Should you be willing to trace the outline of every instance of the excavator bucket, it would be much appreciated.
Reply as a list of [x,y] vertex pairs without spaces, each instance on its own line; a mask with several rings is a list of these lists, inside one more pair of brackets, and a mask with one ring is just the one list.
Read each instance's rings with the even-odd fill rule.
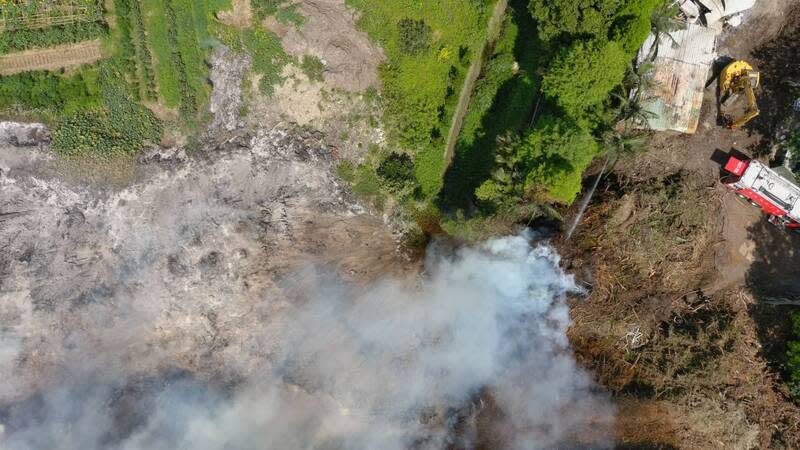
[[760,85],[760,73],[754,70],[750,64],[744,61],[734,61],[724,68],[719,77],[719,84],[721,104],[720,111],[728,128],[737,129],[749,122],[760,114],[754,90]]

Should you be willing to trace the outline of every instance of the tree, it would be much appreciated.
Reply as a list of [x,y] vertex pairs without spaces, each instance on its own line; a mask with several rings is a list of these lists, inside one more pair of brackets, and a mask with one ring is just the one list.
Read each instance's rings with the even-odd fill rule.
[[530,0],[529,9],[536,21],[540,37],[544,40],[551,40],[563,34],[576,35],[587,35],[593,37],[607,37],[607,33],[616,14],[624,4],[624,0]]
[[647,59],[653,59],[657,56],[662,37],[666,37],[674,47],[677,43],[670,33],[684,29],[688,26],[685,21],[678,19],[678,15],[680,8],[678,4],[673,2],[668,2],[662,4],[653,11],[651,17],[651,31],[654,36],[654,44],[651,49]]
[[592,160],[599,152],[599,146],[590,133],[571,120],[554,116],[544,116],[539,122],[536,127],[521,139],[509,139],[499,146],[497,164],[493,177],[482,185],[476,193],[477,198],[485,200],[501,201],[507,196],[514,198],[524,196],[542,196],[548,201],[568,204],[573,201],[580,190],[583,172]]
[[617,41],[628,54],[633,55],[637,52],[652,31],[652,25],[651,21],[654,9],[664,0],[630,0],[626,5],[618,14],[614,22],[611,33],[613,40]]
[[574,118],[580,118],[591,108],[602,104],[608,97],[611,91],[623,81],[629,63],[627,55],[617,43],[597,41],[586,42],[578,41],[562,51],[554,60],[542,82],[542,92],[554,100],[568,114]]
[[526,176],[523,158],[524,154],[519,151],[520,141],[519,136],[511,131],[498,137],[495,159],[495,167],[492,172],[490,180],[483,183],[476,191],[475,196],[480,200],[492,202],[496,204],[509,203],[517,203],[524,193],[524,183]]

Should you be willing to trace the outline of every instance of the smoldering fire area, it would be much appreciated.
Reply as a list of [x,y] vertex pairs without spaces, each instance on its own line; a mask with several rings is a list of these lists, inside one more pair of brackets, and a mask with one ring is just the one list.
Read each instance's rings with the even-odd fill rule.
[[255,135],[247,147],[232,148],[211,163],[179,157],[159,158],[142,181],[122,191],[101,191],[35,173],[32,157],[4,154],[0,211],[19,213],[0,222],[1,370],[4,382],[0,394],[0,447],[11,449],[323,448],[328,449],[545,448],[560,445],[599,448],[610,447],[614,407],[573,359],[565,333],[570,321],[565,296],[576,288],[571,277],[561,271],[555,251],[525,235],[491,240],[477,247],[442,250],[435,244],[429,249],[421,276],[400,278],[388,268],[400,264],[393,239],[380,221],[362,211],[337,184],[325,147],[312,139],[275,130]]

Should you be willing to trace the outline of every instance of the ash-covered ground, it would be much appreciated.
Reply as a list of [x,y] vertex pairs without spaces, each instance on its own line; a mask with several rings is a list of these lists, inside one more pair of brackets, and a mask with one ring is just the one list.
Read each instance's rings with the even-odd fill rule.
[[493,240],[474,248],[454,248],[441,244],[429,249],[423,269],[401,252],[389,225],[360,206],[336,177],[337,153],[322,134],[284,124],[243,124],[238,117],[244,60],[223,53],[214,57],[212,108],[215,118],[199,149],[152,149],[139,156],[125,176],[103,172],[104,164],[85,166],[60,159],[46,148],[47,130],[12,126],[0,148],[0,386],[0,448],[14,450],[51,448],[66,449],[384,449],[610,447],[614,408],[573,359],[566,334],[570,316],[564,297],[576,289],[571,277],[561,271],[556,254],[527,235]]
[[432,248],[422,278],[396,281],[405,264],[386,225],[354,204],[334,177],[330,152],[312,136],[274,129],[260,131],[250,140],[229,142],[205,157],[186,158],[181,151],[152,152],[141,159],[146,175],[125,190],[111,190],[45,176],[53,158],[36,149],[5,148],[0,155],[0,250],[0,367],[4,381],[0,395],[0,444],[8,449],[335,448],[545,448],[560,444],[607,447],[614,415],[611,406],[572,357],[566,335],[569,319],[564,295],[576,289],[549,247],[531,245],[529,237],[499,238],[474,249]]

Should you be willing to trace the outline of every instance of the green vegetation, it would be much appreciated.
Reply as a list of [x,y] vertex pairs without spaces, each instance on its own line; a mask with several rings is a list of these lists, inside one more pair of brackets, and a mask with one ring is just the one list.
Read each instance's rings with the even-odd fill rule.
[[641,150],[646,135],[628,123],[641,123],[648,113],[641,108],[639,96],[628,96],[633,88],[648,82],[645,69],[633,67],[632,61],[650,31],[671,14],[663,0],[510,0],[500,35],[492,37],[458,138],[450,167],[444,168],[442,135],[446,133],[467,67],[486,36],[487,14],[494,2],[408,1],[347,0],[362,12],[359,25],[384,48],[389,62],[380,68],[383,85],[382,96],[390,148],[403,148],[410,157],[404,171],[413,167],[416,188],[404,190],[401,196],[393,194],[394,178],[384,175],[399,170],[399,160],[389,158],[387,149],[377,163],[364,164],[376,170],[381,189],[412,210],[438,211],[440,225],[449,232],[473,236],[482,235],[487,228],[502,229],[502,224],[523,219],[523,215],[557,214],[547,205],[572,203],[580,192],[583,173],[595,158],[605,153],[613,159]]
[[431,27],[422,20],[417,20],[406,18],[398,21],[399,41],[399,48],[401,52],[407,55],[417,55],[429,50],[432,31]]
[[543,195],[538,196],[540,200],[551,202],[571,203],[580,190],[583,172],[599,151],[597,143],[588,131],[570,120],[547,115],[539,120],[536,127],[522,139],[513,139],[501,146],[497,156],[497,166],[490,180],[486,181],[477,191],[477,197],[481,200],[499,203],[518,200],[523,194],[536,195],[539,188],[545,188]]
[[542,92],[556,102],[569,116],[577,118],[583,117],[589,109],[602,105],[613,89],[622,83],[630,58],[616,42],[577,41],[561,52],[554,58],[542,82]]
[[[180,116],[177,127],[193,128],[209,96],[208,71],[205,49],[210,48],[220,27],[212,18],[215,12],[230,5],[228,0],[115,0],[106,4],[111,8],[107,13],[113,16],[111,33],[107,33],[100,1],[82,0],[80,4],[86,7],[81,14],[54,19],[58,25],[33,30],[17,29],[0,33],[0,47],[3,51],[79,41],[100,36],[104,37],[104,52],[111,56],[95,65],[82,67],[73,72],[33,72],[0,77],[0,110],[8,114],[22,114],[52,123],[54,127],[53,142],[55,149],[69,156],[89,154],[101,157],[135,153],[145,142],[159,141],[163,126],[158,119],[138,102],[144,100],[179,110]],[[48,0],[50,6],[65,4],[57,0]],[[44,2],[30,2],[28,6],[39,5]]]
[[348,0],[348,4],[361,11],[359,26],[381,45],[389,61],[381,67],[381,75],[384,85],[382,95],[391,145],[408,149],[414,157],[416,178],[423,198],[434,198],[442,186],[444,136],[446,136],[461,85],[472,58],[480,50],[485,38],[488,8],[495,1],[429,0]]
[[788,381],[790,392],[795,399],[800,401],[800,313],[794,311],[791,315],[792,325],[792,330],[794,335],[798,340],[788,341],[787,360]]
[[2,1],[0,27],[5,30],[0,35],[0,54],[42,47],[48,47],[61,44],[68,44],[101,37],[107,32],[103,18],[103,9],[101,0],[83,0],[76,2],[65,0],[40,0],[23,2],[15,1]]
[[26,29],[4,32],[0,33],[0,54],[36,48],[50,47],[55,45],[75,43],[98,38],[103,36],[108,32],[105,24],[98,22],[81,22],[40,29]]
[[[638,96],[630,100],[628,91],[637,84],[647,82],[630,64],[650,31],[651,17],[661,2],[657,0],[592,0],[576,1],[512,0],[510,17],[492,56],[484,65],[483,78],[476,88],[458,143],[454,160],[446,175],[446,184],[437,204],[447,215],[445,222],[479,221],[501,215],[517,220],[523,217],[510,212],[521,210],[524,205],[571,204],[580,191],[583,173],[595,157],[606,152],[618,158],[641,148],[643,139],[639,130],[615,124],[639,121],[647,113],[641,110]],[[509,61],[516,61],[520,67],[517,73],[508,68]],[[536,214],[544,209],[530,208]]]
[[490,177],[499,147],[498,140],[509,132],[513,135],[524,131],[529,125],[536,101],[537,91],[540,81],[536,73],[543,55],[542,45],[538,38],[534,23],[523,2],[511,3],[501,34],[492,54],[484,65],[482,76],[478,81],[456,147],[453,162],[446,175],[444,189],[441,195],[440,203],[445,209],[468,208],[474,198],[475,190]]
[[276,20],[282,24],[287,26],[292,25],[299,30],[304,25],[307,19],[301,13],[297,12],[298,4],[290,4],[292,5],[285,6],[277,10],[275,14]]
[[325,67],[322,61],[317,57],[313,55],[304,55],[301,64],[301,68],[310,80],[320,82],[324,81],[324,75]]
[[280,84],[283,80],[281,73],[283,68],[290,60],[282,48],[279,38],[273,33],[260,27],[252,27],[243,32],[240,37],[242,44],[253,57],[253,71],[260,76],[259,85],[259,89],[262,94],[269,96],[273,94],[276,86]]
[[107,62],[102,64],[99,70],[99,83],[102,88],[100,94],[102,101],[99,105],[69,114],[59,123],[53,134],[53,145],[56,150],[68,156],[87,155],[99,156],[104,158],[136,153],[146,141],[155,142],[159,140],[162,131],[160,122],[150,111],[138,104],[128,96],[122,75]]
[[277,21],[286,26],[292,25],[299,29],[305,24],[306,18],[297,11],[299,5],[290,3],[286,0],[251,0],[251,6],[255,14],[255,18],[259,23],[269,16],[274,16]]
[[87,69],[69,76],[48,72],[30,72],[0,77],[0,109],[7,110],[15,108],[37,110],[52,116],[66,114],[96,106],[100,103],[100,95],[97,86],[98,71],[94,69]]

